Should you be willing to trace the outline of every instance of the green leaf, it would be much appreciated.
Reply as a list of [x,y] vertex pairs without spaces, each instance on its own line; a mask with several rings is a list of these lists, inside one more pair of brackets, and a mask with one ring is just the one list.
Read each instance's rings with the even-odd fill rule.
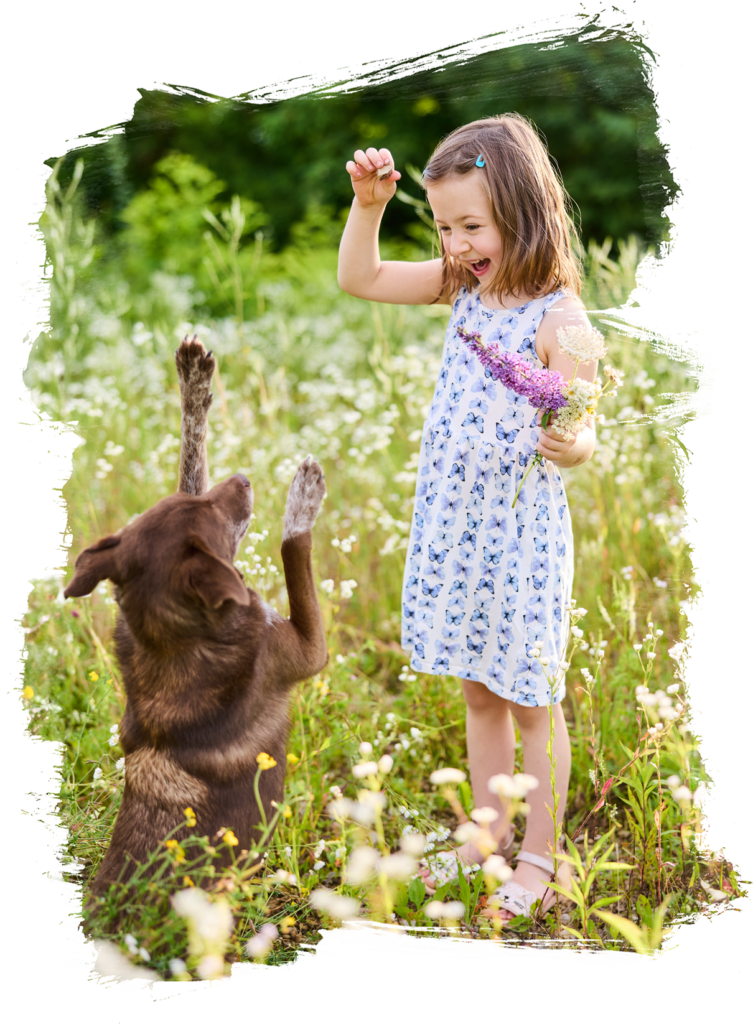
[[595,910],[594,912],[599,918],[612,927],[638,952],[644,954],[650,952],[647,933],[633,922],[626,918],[607,911]]
[[598,900],[592,904],[590,909],[592,911],[600,907],[606,906],[619,901],[623,897],[619,896],[612,896],[610,897],[603,897]]
[[407,895],[411,902],[418,908],[422,906],[426,896],[426,888],[422,878],[414,878],[409,884],[407,888]]

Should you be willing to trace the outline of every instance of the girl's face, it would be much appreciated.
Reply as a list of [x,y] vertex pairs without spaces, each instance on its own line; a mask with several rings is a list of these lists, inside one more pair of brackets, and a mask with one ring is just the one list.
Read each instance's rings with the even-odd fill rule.
[[493,219],[491,205],[479,177],[485,172],[474,170],[464,176],[447,178],[428,186],[426,193],[442,238],[445,251],[460,261],[481,281],[492,281],[501,264],[502,256],[502,239]]

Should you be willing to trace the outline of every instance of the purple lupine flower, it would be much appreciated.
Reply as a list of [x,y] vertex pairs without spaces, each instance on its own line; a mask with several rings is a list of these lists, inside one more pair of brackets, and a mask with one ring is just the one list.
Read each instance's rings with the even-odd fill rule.
[[517,394],[526,397],[530,405],[545,412],[554,412],[568,403],[563,391],[566,381],[560,373],[544,369],[536,370],[523,356],[502,351],[496,342],[483,343],[479,332],[467,330],[458,326],[457,333],[476,356],[484,367],[490,370],[493,378]]

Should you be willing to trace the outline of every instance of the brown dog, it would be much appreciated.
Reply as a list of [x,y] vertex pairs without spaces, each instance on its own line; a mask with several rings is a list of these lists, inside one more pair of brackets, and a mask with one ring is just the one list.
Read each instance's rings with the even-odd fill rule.
[[[162,500],[119,532],[84,550],[76,561],[74,576],[65,591],[66,598],[87,595],[103,578],[113,581],[120,611],[114,635],[128,701],[120,731],[125,757],[125,788],[109,848],[91,887],[94,894],[102,894],[113,881],[128,879],[134,865],[160,846],[167,833],[186,822],[184,810],[192,807],[199,823],[193,833],[214,836],[221,827],[232,829],[242,849],[252,849],[259,836],[260,813],[254,792],[258,753],[267,752],[278,764],[260,774],[260,797],[269,820],[272,800],[282,800],[289,724],[288,696],[292,685],[319,672],[327,662],[327,648],[311,562],[311,530],[326,490],[320,466],[309,457],[300,465],[291,484],[284,518],[282,556],[291,617],[285,620],[248,588],[232,562],[250,521],[253,497],[248,479],[238,473],[208,490],[206,431],[214,360],[199,341],[185,339],[175,354],[181,388],[182,432],[179,492]],[[178,841],[192,833],[185,827],[173,834]]]

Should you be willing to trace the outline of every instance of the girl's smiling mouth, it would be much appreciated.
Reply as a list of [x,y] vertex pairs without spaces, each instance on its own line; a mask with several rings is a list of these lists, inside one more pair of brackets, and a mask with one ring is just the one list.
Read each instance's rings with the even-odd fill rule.
[[469,261],[470,268],[475,275],[482,276],[489,268],[491,261],[488,257],[477,261]]

